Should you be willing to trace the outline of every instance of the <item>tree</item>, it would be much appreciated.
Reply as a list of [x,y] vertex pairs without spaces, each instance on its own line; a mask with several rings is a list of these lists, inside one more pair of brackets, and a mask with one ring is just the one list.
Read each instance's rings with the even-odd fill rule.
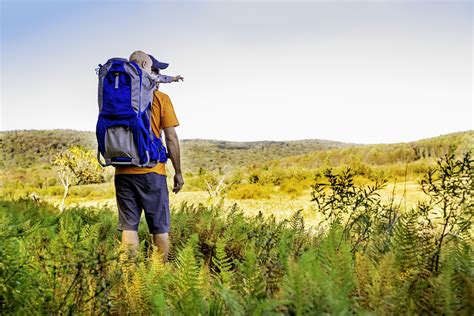
[[71,147],[55,156],[53,160],[53,165],[58,166],[59,170],[57,171],[58,177],[64,188],[64,193],[60,209],[62,212],[64,209],[65,203],[69,190],[70,186],[74,184],[79,185],[86,184],[101,183],[105,182],[104,170],[97,162],[94,152],[79,145]]

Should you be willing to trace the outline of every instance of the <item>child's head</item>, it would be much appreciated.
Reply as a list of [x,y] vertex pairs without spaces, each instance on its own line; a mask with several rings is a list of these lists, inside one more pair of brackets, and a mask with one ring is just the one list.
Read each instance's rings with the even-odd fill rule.
[[142,51],[135,51],[130,55],[129,59],[131,62],[135,62],[141,69],[149,73],[153,72],[152,71],[153,64],[152,63],[152,59],[149,57],[150,56]]

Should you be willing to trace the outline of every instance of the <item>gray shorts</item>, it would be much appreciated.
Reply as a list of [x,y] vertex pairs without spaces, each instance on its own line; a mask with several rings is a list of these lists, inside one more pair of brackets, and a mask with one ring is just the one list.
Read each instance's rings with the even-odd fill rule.
[[119,217],[118,231],[127,230],[138,231],[139,224],[142,210],[143,209],[145,213],[145,217],[149,230],[151,234],[159,234],[168,232],[170,223],[169,196],[166,179],[166,176],[152,172],[144,174],[119,174],[115,175],[114,179]]

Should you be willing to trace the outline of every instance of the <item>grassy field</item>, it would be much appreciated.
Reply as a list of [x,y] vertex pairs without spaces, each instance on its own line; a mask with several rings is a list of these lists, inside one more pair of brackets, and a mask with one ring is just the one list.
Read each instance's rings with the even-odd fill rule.
[[[21,132],[1,133],[0,198],[0,307],[5,314],[36,314],[253,315],[384,315],[415,314],[472,315],[474,311],[474,280],[472,258],[472,223],[474,216],[472,159],[469,153],[474,135],[471,131],[405,144],[358,146],[320,141],[236,143],[213,141],[185,141],[185,186],[179,194],[171,194],[170,262],[164,265],[159,253],[152,250],[144,219],[139,228],[141,247],[137,256],[131,256],[127,249],[120,247],[112,168],[101,170],[93,158],[91,133],[76,134],[72,131]],[[64,189],[61,182],[66,174],[71,182],[63,211],[61,207]],[[278,151],[284,146],[290,156],[282,158]],[[29,155],[36,152],[38,157],[29,160]],[[66,158],[67,165],[57,164]]]
[[[315,182],[315,176],[330,168],[339,173],[350,167],[354,173],[354,180],[357,185],[368,185],[378,178],[386,178],[390,181],[381,192],[384,202],[391,199],[403,209],[411,209],[424,198],[418,183],[424,173],[436,165],[436,159],[451,150],[459,155],[472,147],[474,136],[472,130],[409,143],[382,145],[352,146],[348,144],[318,140],[311,140],[287,142],[252,142],[246,143],[200,140],[183,140],[183,161],[186,185],[180,194],[171,196],[171,203],[177,205],[183,202],[211,204],[221,200],[227,206],[236,203],[248,214],[273,214],[279,219],[285,218],[293,211],[301,209],[307,221],[313,223],[319,220],[313,209],[314,205],[311,201],[311,187]],[[0,195],[11,200],[33,196],[58,205],[62,199],[63,189],[58,178],[59,167],[53,164],[54,157],[63,152],[70,146],[79,144],[88,148],[95,148],[93,133],[57,130],[53,131],[21,131],[0,133],[0,146],[3,162],[0,166]],[[113,168],[107,168],[103,176],[105,183],[81,185],[72,185],[65,205],[115,205],[113,180]],[[215,188],[222,179],[225,189],[212,197],[206,191],[208,187]],[[287,158],[280,155],[283,148]],[[168,175],[173,173],[168,165]]]
[[[322,217],[315,207],[315,203],[311,201],[311,190],[308,189],[295,197],[289,197],[288,195],[274,194],[268,198],[262,199],[235,199],[227,197],[225,194],[217,197],[212,197],[205,191],[184,191],[177,194],[170,193],[170,204],[172,208],[178,208],[184,203],[197,205],[201,204],[208,207],[218,204],[222,204],[222,209],[228,209],[234,205],[238,206],[242,211],[245,216],[257,216],[260,212],[266,217],[273,216],[277,221],[288,220],[296,211],[301,210],[301,213],[308,227],[316,227],[322,221]],[[113,185],[109,183],[103,184],[96,184],[74,187],[71,190],[71,195],[67,200],[66,207],[95,207],[99,209],[103,207],[108,207],[116,211],[116,201],[114,195],[114,189]],[[415,208],[418,202],[426,200],[426,195],[421,191],[420,184],[415,181],[409,181],[405,182],[389,182],[380,192],[381,200],[388,204],[392,203],[403,211]],[[61,204],[62,196],[58,195],[41,197],[33,194],[37,198],[43,200],[57,207]],[[27,196],[19,194],[16,199]],[[102,192],[102,196],[96,192]],[[93,192],[92,197],[89,192]],[[89,193],[83,197],[80,196]]]

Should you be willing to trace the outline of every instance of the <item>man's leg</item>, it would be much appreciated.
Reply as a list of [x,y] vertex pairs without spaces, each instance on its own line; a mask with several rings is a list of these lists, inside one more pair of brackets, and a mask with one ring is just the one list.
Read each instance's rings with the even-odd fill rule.
[[154,234],[153,237],[153,241],[154,245],[158,247],[158,248],[163,254],[163,262],[167,262],[168,260],[169,249],[170,245],[168,235],[168,233],[163,233],[161,234]]
[[152,235],[153,243],[163,254],[163,261],[167,263],[170,245],[168,233],[170,224],[169,195],[166,180],[166,176],[154,173],[149,173],[145,175],[148,186],[140,193],[141,199],[140,203],[144,206],[145,216],[149,230]]
[[139,248],[138,229],[142,207],[139,202],[139,198],[137,198],[135,188],[139,183],[139,177],[136,175],[115,175],[115,180],[116,196],[119,215],[119,228],[122,232],[122,244],[127,245],[132,255],[136,254]]
[[136,252],[138,250],[139,244],[138,232],[137,231],[129,230],[123,230],[122,233],[122,243],[128,245],[132,250]]
[[139,242],[138,233],[137,231],[129,230],[123,230],[122,233],[122,244],[127,246],[129,251],[129,254],[134,257],[135,257],[139,249]]

